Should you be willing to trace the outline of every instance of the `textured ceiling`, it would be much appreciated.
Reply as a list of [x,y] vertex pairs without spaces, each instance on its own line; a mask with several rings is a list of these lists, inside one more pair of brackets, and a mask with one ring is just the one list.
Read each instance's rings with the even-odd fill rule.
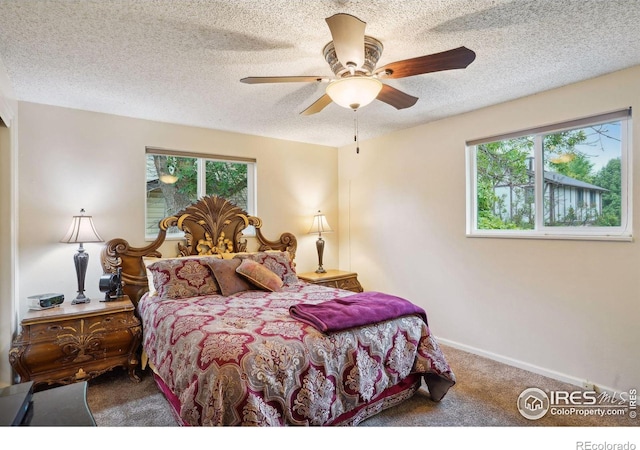
[[326,145],[343,146],[353,142],[354,112],[332,104],[313,116],[298,115],[324,93],[324,83],[293,83],[249,85],[238,81],[246,76],[333,75],[321,52],[332,36],[324,19],[336,13],[349,13],[366,22],[366,34],[381,40],[385,49],[377,65],[465,46],[477,52],[476,60],[467,68],[384,81],[419,99],[415,106],[400,111],[378,100],[358,112],[360,140],[513,99],[640,64],[640,0],[451,0],[323,1],[297,0],[242,1],[168,0],[0,0],[0,56],[19,100]]

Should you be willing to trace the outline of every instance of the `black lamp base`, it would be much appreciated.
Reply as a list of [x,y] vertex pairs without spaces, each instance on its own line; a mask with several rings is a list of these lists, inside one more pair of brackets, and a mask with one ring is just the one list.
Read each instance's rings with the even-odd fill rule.
[[79,304],[89,303],[92,300],[83,294],[79,294],[71,303],[72,305]]
[[84,287],[85,279],[88,263],[89,255],[85,251],[81,242],[78,251],[74,256],[74,260],[76,271],[78,286],[78,294],[75,299],[70,303],[74,305],[78,304],[89,303],[91,298],[86,297],[84,293]]
[[326,273],[326,271],[323,267],[323,259],[324,241],[320,235],[316,243],[318,255],[319,265],[315,272],[316,273]]

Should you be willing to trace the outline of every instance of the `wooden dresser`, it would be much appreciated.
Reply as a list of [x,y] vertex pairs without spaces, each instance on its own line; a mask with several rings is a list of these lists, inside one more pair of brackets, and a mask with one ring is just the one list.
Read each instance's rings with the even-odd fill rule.
[[354,292],[363,292],[363,289],[357,278],[357,273],[332,269],[328,269],[325,273],[320,273],[312,272],[297,274],[298,278],[307,282],[346,290],[350,290]]
[[115,301],[104,302],[94,299],[89,303],[73,305],[69,302],[53,308],[39,311],[29,311],[21,322],[21,332],[15,339],[9,353],[9,360],[14,369],[19,375],[22,382],[33,381],[35,385],[42,384],[69,384],[77,381],[90,379],[119,366],[126,368],[131,378],[136,381],[140,380],[135,371],[139,361],[138,351],[142,336],[141,324],[135,313],[135,308],[127,296]]

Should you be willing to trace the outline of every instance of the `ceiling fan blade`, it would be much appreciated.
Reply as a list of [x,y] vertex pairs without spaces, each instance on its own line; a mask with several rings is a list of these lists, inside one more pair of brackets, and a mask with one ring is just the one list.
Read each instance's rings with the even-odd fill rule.
[[270,83],[297,82],[316,82],[329,81],[329,78],[321,76],[281,76],[279,77],[247,77],[240,80],[241,82],[249,84]]
[[353,65],[356,68],[362,67],[365,61],[364,43],[364,39],[366,23],[354,16],[347,14],[337,14],[325,19],[330,29],[337,58],[344,67],[348,68]]
[[391,63],[380,68],[375,71],[380,78],[401,78],[428,73],[447,70],[466,68],[475,58],[477,54],[471,50],[463,46],[455,49]]
[[376,99],[386,103],[398,109],[403,109],[408,108],[412,106],[417,102],[418,98],[405,93],[397,89],[385,84],[384,83],[382,89]]
[[306,109],[299,114],[304,115],[311,115],[317,113],[321,111],[333,101],[327,94],[325,94]]

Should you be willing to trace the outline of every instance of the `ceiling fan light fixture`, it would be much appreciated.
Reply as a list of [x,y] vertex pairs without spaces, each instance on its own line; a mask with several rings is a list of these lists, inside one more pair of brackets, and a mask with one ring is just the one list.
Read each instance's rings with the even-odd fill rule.
[[366,23],[356,17],[349,14],[339,13],[325,19],[333,39],[324,46],[323,53],[325,59],[335,76],[335,81],[331,81],[323,76],[308,76],[246,77],[239,81],[249,84],[329,81],[326,92],[312,104],[299,113],[306,116],[318,113],[331,103],[335,103],[339,105],[356,111],[376,99],[399,110],[411,107],[417,102],[418,98],[405,93],[387,84],[383,84],[377,78],[389,78],[396,79],[448,70],[465,68],[475,60],[475,52],[463,46],[449,50],[393,62],[376,69],[377,63],[383,51],[383,44],[378,40],[365,34]]
[[376,99],[383,86],[377,78],[357,76],[359,77],[349,77],[336,80],[330,82],[325,91],[333,101],[340,106],[354,110],[367,105]]

